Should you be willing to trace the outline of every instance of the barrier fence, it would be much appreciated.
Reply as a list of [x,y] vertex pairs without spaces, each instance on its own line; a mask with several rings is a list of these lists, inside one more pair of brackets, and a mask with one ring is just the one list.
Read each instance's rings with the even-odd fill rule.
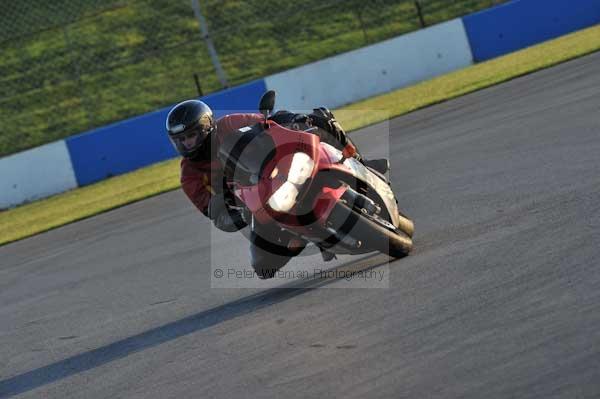
[[[151,111],[184,99],[220,90],[294,67],[378,42],[422,27],[444,21],[495,4],[494,0],[346,0],[301,0],[290,2],[266,0],[108,0],[100,2],[93,0],[30,0],[21,2],[10,0],[2,3],[0,25],[0,150],[2,156]],[[219,78],[215,65],[221,65],[223,77]],[[213,43],[213,56],[207,43]]]
[[[316,104],[334,107],[401,87],[538,43],[600,22],[600,2],[596,0],[513,0],[494,8],[436,25],[278,73],[205,96],[203,100],[220,111],[253,111],[261,94],[268,89],[278,90],[278,106],[297,110],[308,109]],[[0,209],[43,197],[129,171],[175,156],[163,130],[164,118],[171,104],[181,99],[198,96],[193,83],[188,95],[173,98],[167,95],[160,101],[147,100],[146,105],[155,111],[99,128],[59,141],[0,159]],[[82,86],[70,81],[71,75],[56,67],[33,64],[24,70],[32,81],[23,85],[23,93],[7,94],[12,84],[19,81],[19,73],[7,71],[7,65],[18,64],[19,50],[4,52],[0,67],[0,99],[2,118],[0,143],[26,142],[29,135],[36,131],[38,122],[48,117],[49,125],[59,130],[72,126],[77,115],[81,116],[87,82],[97,78],[107,92],[96,93],[91,106],[97,119],[104,101],[124,110],[138,92],[131,94],[117,83],[129,76],[126,71],[147,72],[146,67],[121,61],[137,59],[135,54],[114,43],[110,47],[120,56],[107,56],[107,63],[114,66],[114,78],[91,77],[83,73],[82,67],[72,68]],[[137,41],[150,55],[169,50],[193,63],[195,59],[185,46],[166,39],[163,48],[156,48],[135,36],[126,36],[122,40]],[[50,36],[61,30],[99,30],[65,19],[60,26],[38,25]],[[258,40],[244,57],[268,63],[272,59],[262,51],[270,48],[268,42]],[[77,58],[89,70],[102,72],[102,67],[94,64],[93,57],[84,62],[83,55],[62,49],[64,67]],[[23,46],[22,50],[34,61],[43,60],[57,49],[50,47]],[[172,94],[178,91],[171,87],[164,87],[150,77],[138,79],[139,88],[163,90]],[[93,19],[106,13],[130,11],[124,3],[106,2],[101,14],[88,14]],[[208,26],[218,56],[223,43],[220,37],[226,29]],[[350,35],[354,43],[378,30],[370,31],[364,18],[363,27]],[[227,57],[219,57],[229,83],[233,82],[231,62]],[[186,72],[185,68],[168,70],[171,59],[166,57],[165,73],[177,75]],[[76,99],[66,99],[59,94],[59,88],[72,90]],[[201,47],[206,38],[195,32],[192,46]],[[11,36],[17,42],[28,36],[16,29]],[[160,63],[162,59],[139,57],[140,63]],[[267,1],[256,12],[259,19],[265,15],[258,12],[270,9]],[[30,109],[26,100],[31,97],[40,108]],[[41,72],[45,68],[56,73],[52,78]],[[211,62],[207,50],[202,62]],[[187,23],[197,28],[192,15]],[[78,40],[84,44],[86,35],[82,33]],[[161,38],[161,31],[155,27],[156,38]],[[88,54],[105,54],[94,50],[90,49]],[[152,19],[148,19],[148,30],[152,30]],[[420,24],[420,17],[413,15],[416,24]],[[109,31],[113,28],[108,24],[102,28]],[[49,165],[44,170],[35,165]],[[230,6],[238,3],[224,1]],[[429,8],[437,2],[429,1]],[[347,84],[350,75],[353,84]],[[85,0],[92,6],[96,2]]]

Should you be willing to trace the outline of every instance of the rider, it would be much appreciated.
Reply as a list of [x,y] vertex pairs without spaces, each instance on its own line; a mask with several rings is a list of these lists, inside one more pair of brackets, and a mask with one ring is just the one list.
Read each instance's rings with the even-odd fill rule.
[[[252,113],[239,113],[227,115],[217,120],[209,106],[198,100],[188,100],[178,104],[171,109],[167,116],[166,127],[169,138],[178,152],[183,157],[181,163],[181,182],[183,190],[188,197],[201,212],[212,220],[215,227],[226,232],[233,232],[243,229],[247,224],[240,212],[227,206],[225,199],[228,193],[224,192],[222,186],[223,168],[216,155],[219,144],[225,136],[238,129],[264,121],[263,115]],[[284,231],[276,231],[260,226],[255,226],[250,233],[250,244],[251,263],[260,278],[270,278],[293,257],[299,254],[307,243]],[[322,107],[313,110],[311,114],[296,114],[286,111],[279,111],[269,118],[282,125],[291,126],[301,123],[318,127],[312,131],[319,135],[321,140],[330,144],[381,173],[385,173],[390,168],[387,159],[365,161],[358,153],[355,147],[333,115],[327,108]],[[325,261],[331,260],[334,256],[327,252],[321,252]]]

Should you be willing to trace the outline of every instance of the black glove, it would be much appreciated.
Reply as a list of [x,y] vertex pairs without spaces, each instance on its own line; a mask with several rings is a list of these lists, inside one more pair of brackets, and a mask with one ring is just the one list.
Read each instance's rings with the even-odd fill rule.
[[290,124],[294,122],[294,119],[297,114],[284,110],[280,110],[275,113],[268,118],[268,119],[273,121],[280,125],[284,126]]
[[335,118],[333,114],[328,108],[324,107],[314,108],[312,115],[320,116],[321,117],[325,119],[331,120]]
[[344,148],[348,143],[348,139],[345,132],[339,123],[335,119],[330,110],[324,107],[314,108],[312,113],[308,115],[312,122],[312,125],[316,126],[330,133],[332,140],[324,140],[338,148]]
[[218,194],[211,197],[209,204],[207,215],[213,222],[214,226],[223,231],[228,232],[234,232],[242,229],[247,226],[247,224],[242,215],[238,210],[228,207],[226,203],[224,194]]

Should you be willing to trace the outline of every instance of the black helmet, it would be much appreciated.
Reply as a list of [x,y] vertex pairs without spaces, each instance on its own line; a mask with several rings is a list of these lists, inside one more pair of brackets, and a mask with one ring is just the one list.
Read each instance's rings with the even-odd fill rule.
[[167,117],[166,124],[166,128],[170,139],[176,149],[183,157],[192,158],[204,150],[206,146],[210,147],[210,134],[215,130],[216,124],[212,111],[204,102],[197,100],[188,100],[178,104],[171,109]]

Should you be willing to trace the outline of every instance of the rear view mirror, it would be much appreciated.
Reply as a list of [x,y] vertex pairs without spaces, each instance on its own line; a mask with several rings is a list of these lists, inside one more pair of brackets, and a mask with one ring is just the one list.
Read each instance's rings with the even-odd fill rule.
[[272,90],[268,90],[270,91],[265,92],[261,98],[259,105],[259,109],[260,113],[264,115],[266,120],[274,109],[276,92]]

